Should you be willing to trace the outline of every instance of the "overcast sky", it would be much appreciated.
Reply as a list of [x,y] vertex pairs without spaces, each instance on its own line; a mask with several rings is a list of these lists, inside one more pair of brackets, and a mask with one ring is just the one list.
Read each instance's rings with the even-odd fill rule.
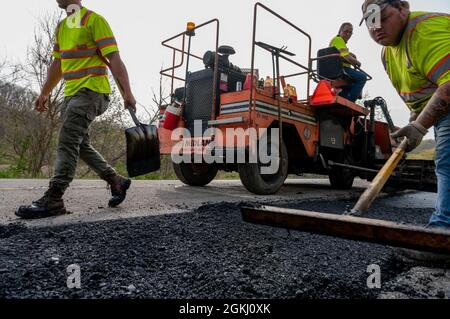
[[[188,21],[192,21],[198,24],[217,17],[221,24],[220,43],[233,46],[238,53],[231,58],[232,63],[242,68],[250,67],[252,22],[254,1],[245,0],[209,1],[193,0],[189,1],[175,0],[155,1],[133,0],[122,1],[84,0],[83,5],[107,18],[118,40],[122,56],[129,71],[133,89],[137,100],[146,106],[151,104],[151,87],[157,89],[159,81],[159,71],[162,65],[167,67],[171,62],[171,52],[161,47],[161,41],[183,31]],[[383,96],[387,101],[396,125],[404,125],[409,117],[409,112],[396,93],[382,67],[380,60],[380,47],[370,39],[366,27],[357,27],[361,17],[361,0],[318,0],[314,1],[292,0],[264,0],[263,3],[293,22],[312,36],[314,56],[319,48],[327,47],[342,22],[351,22],[355,25],[354,35],[348,44],[351,51],[355,53],[363,64],[363,68],[375,78],[365,87],[372,97]],[[0,57],[6,57],[11,61],[24,61],[27,47],[32,41],[36,20],[43,14],[59,10],[55,0],[23,0],[19,1],[3,1],[2,6]],[[260,14],[258,39],[278,46],[286,45],[290,51],[296,53],[299,61],[304,61],[308,43],[301,37],[265,14]],[[450,0],[410,0],[412,10],[419,11],[450,12]],[[194,40],[194,52],[202,55],[206,49],[213,49],[214,41],[214,33],[212,28],[200,32]],[[270,58],[259,50],[257,62],[262,76],[271,74]],[[296,86],[300,95],[305,94],[305,81],[292,82]],[[291,69],[282,65],[282,71],[288,73]]]

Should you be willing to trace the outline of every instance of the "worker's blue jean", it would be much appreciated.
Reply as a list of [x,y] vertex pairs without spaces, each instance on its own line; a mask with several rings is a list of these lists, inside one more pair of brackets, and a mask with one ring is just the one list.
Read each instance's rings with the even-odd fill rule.
[[344,67],[344,72],[353,80],[352,84],[348,86],[343,88],[343,90],[340,95],[341,96],[353,102],[354,102],[359,99],[362,93],[364,87],[366,83],[367,79],[365,74],[352,68]]
[[430,220],[430,226],[446,227],[450,228],[450,114],[449,114],[441,120],[435,126],[436,152],[436,172],[438,183],[438,191],[436,207],[436,211],[432,216]]

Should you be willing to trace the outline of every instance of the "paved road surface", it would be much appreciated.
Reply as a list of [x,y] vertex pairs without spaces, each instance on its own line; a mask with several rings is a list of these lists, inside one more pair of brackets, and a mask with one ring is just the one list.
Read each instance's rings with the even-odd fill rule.
[[[195,210],[203,205],[219,203],[223,210],[223,203],[237,203],[247,201],[263,202],[269,204],[321,200],[328,202],[336,200],[336,206],[342,211],[342,200],[353,202],[368,184],[359,180],[355,182],[355,187],[349,191],[337,191],[331,189],[327,179],[297,179],[288,181],[279,194],[272,196],[256,196],[246,191],[239,181],[215,181],[209,186],[202,188],[187,187],[177,181],[134,181],[128,199],[120,208],[114,209],[107,208],[109,193],[104,182],[91,180],[83,180],[75,181],[65,196],[66,205],[72,214],[55,218],[24,222],[25,226],[33,228],[50,227],[57,227],[63,225],[85,224],[92,222],[112,220],[132,220],[137,217],[156,217],[173,216]],[[407,272],[400,274],[390,282],[390,287],[395,287],[386,292],[380,292],[384,298],[402,298],[409,297],[405,292],[405,287],[418,291],[423,291],[425,297],[431,297],[450,298],[450,271],[441,269],[425,268],[410,268]],[[19,220],[14,216],[14,211],[18,206],[28,204],[42,195],[46,188],[48,182],[44,180],[0,180],[0,225],[16,224]],[[435,198],[435,194],[419,192],[403,192],[395,196],[384,196],[376,201],[383,206],[398,208],[399,213],[405,213],[409,209],[433,209]],[[15,262],[11,260],[6,260],[6,264]],[[397,282],[400,288],[396,289]]]
[[[186,186],[177,181],[134,181],[127,200],[119,209],[108,209],[107,204],[110,195],[105,183],[97,180],[76,180],[67,192],[65,198],[66,207],[71,211],[71,215],[50,219],[27,222],[28,226],[48,226],[83,221],[93,221],[139,217],[152,215],[177,213],[196,208],[207,203],[254,201],[262,201],[270,203],[287,200],[342,199],[352,198],[358,195],[368,183],[361,181],[356,181],[355,188],[350,191],[338,191],[330,189],[327,179],[300,179],[288,181],[279,194],[272,196],[257,196],[248,192],[239,181],[215,181],[206,187],[199,188]],[[0,180],[0,225],[18,221],[13,213],[18,206],[28,204],[42,196],[46,189],[48,181],[44,180]]]

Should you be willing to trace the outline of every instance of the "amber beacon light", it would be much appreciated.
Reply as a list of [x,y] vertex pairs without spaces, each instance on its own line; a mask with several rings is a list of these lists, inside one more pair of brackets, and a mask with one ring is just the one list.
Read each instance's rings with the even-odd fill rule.
[[196,26],[194,22],[188,22],[187,25],[187,34],[191,36],[194,36],[195,34],[195,30]]

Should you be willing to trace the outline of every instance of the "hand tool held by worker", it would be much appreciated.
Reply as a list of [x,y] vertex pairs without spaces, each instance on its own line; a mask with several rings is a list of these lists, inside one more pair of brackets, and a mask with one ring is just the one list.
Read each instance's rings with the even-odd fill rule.
[[409,144],[408,139],[404,138],[402,142],[379,172],[369,187],[362,195],[357,203],[353,209],[351,210],[350,215],[360,215],[367,212],[372,204],[379,194],[400,162],[403,158],[406,150]]

